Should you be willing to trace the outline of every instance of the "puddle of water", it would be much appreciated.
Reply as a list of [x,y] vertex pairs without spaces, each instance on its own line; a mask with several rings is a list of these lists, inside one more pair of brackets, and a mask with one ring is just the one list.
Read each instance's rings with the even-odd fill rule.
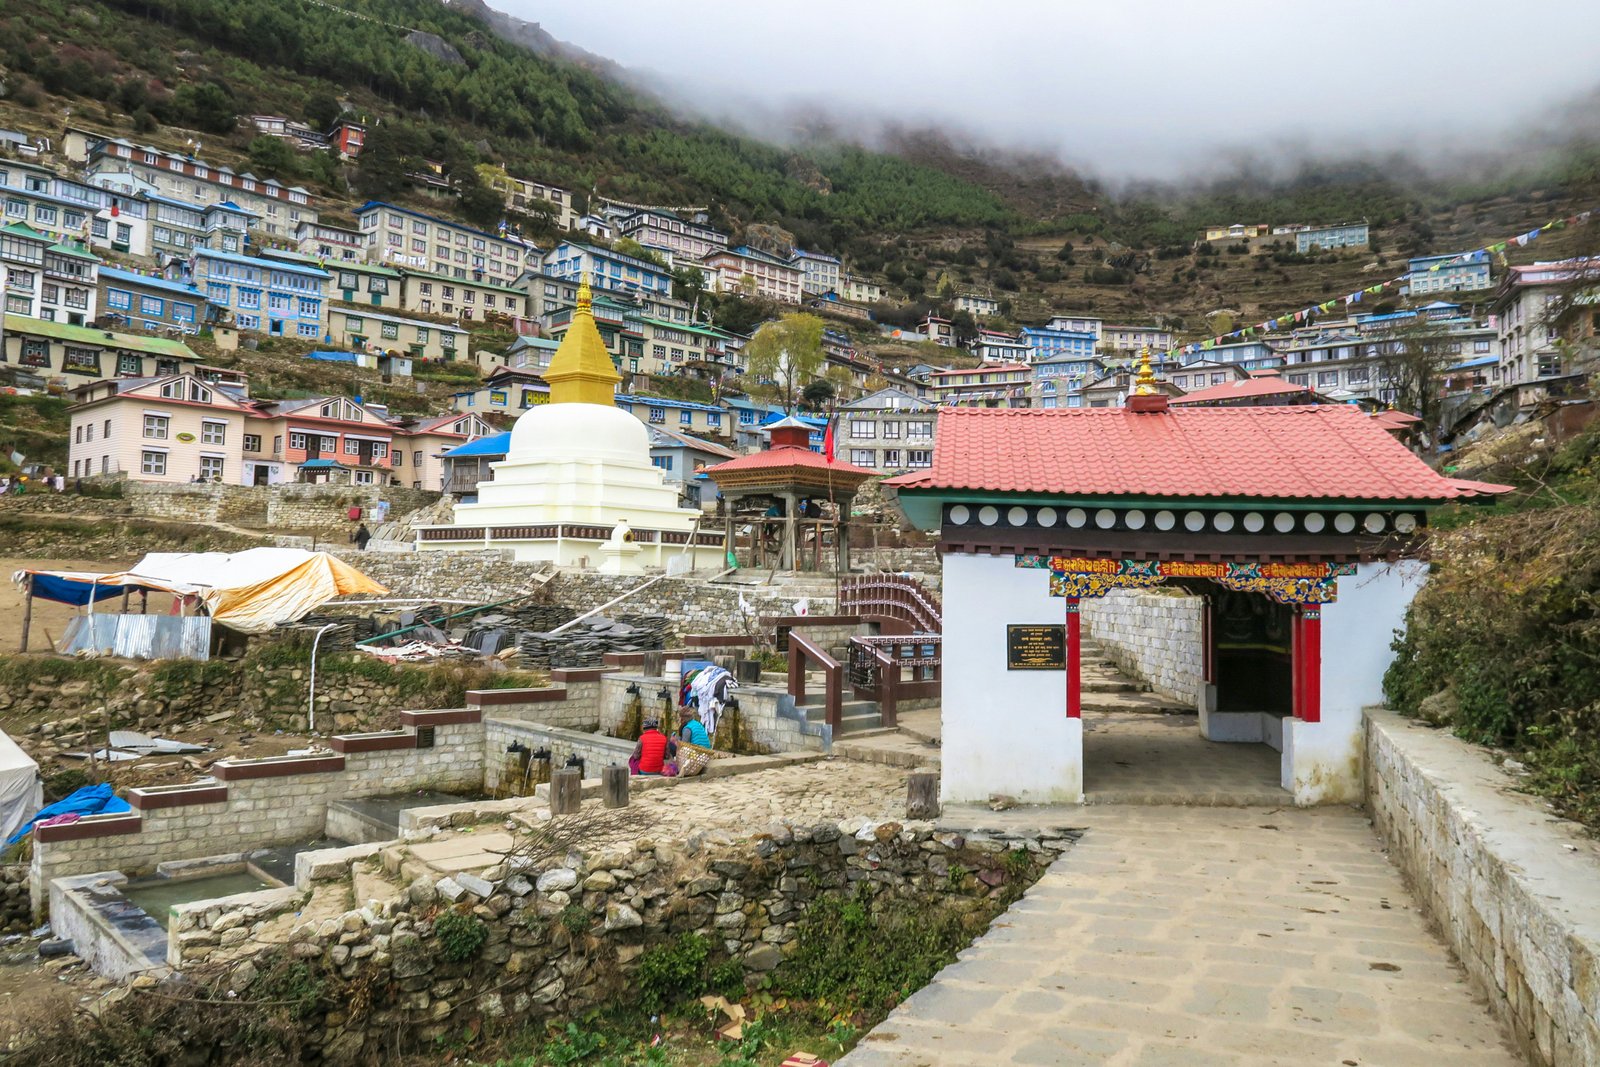
[[168,923],[171,907],[175,905],[273,888],[277,886],[246,871],[228,873],[181,879],[154,879],[138,882],[131,882],[122,887],[122,893],[129,902],[145,912],[165,929]]

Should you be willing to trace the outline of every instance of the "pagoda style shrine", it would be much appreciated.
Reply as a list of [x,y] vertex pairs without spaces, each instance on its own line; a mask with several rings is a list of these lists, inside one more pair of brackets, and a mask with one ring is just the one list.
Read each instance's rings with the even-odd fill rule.
[[1362,708],[1380,702],[1392,637],[1427,572],[1416,552],[1431,506],[1493,497],[1509,488],[1443,477],[1353,406],[1179,407],[1153,391],[1147,360],[1137,389],[1123,408],[1024,410],[952,409],[941,416],[931,468],[887,480],[903,511],[916,526],[939,534],[943,563],[944,639],[942,706],[944,746],[962,757],[943,761],[942,795],[947,802],[980,802],[999,792],[1033,803],[1083,801],[1083,727],[1080,708],[1080,604],[1114,590],[1176,584],[1205,599],[1199,728],[1210,741],[1265,741],[1281,752],[1281,784],[1299,805],[1359,799]]
[[[829,504],[837,517],[828,527],[834,532],[835,566],[840,573],[849,571],[848,521],[853,497],[864,482],[876,476],[876,472],[825,457],[809,448],[810,426],[791,416],[767,426],[771,436],[768,449],[706,468],[704,473],[715,482],[722,496],[727,552],[735,553],[740,504],[754,501],[764,507],[771,502],[766,514],[746,517],[752,532],[752,551],[759,552],[767,526],[780,527],[778,569],[793,570],[801,563],[800,540],[803,504]],[[822,524],[812,525],[813,547],[819,556],[824,536]]]

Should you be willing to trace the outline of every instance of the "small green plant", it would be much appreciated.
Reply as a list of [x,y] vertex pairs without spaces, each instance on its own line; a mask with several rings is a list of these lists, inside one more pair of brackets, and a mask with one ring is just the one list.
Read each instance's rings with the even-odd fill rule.
[[1016,849],[1006,853],[1003,864],[1006,873],[1011,879],[1025,876],[1031,869],[1033,863],[1030,855],[1025,849]]
[[439,943],[441,955],[450,962],[463,962],[476,956],[487,939],[488,931],[486,924],[476,916],[468,912],[451,909],[439,915],[434,924],[434,931]]
[[946,887],[949,892],[954,893],[960,892],[969,873],[968,869],[959,864],[951,864],[946,874]]
[[558,916],[558,920],[569,934],[576,935],[587,930],[592,920],[590,913],[579,904],[571,903],[564,907]]
[[674,942],[647,949],[640,957],[635,977],[642,1006],[654,1013],[685,996],[698,992],[697,987],[703,977],[710,948],[709,942],[698,934],[684,933]]
[[305,962],[281,962],[266,970],[252,992],[262,1000],[281,1004],[293,1019],[304,1019],[313,1014],[324,992],[324,983],[311,970]]
[[710,987],[714,992],[729,998],[733,998],[742,995],[745,990],[745,969],[739,961],[730,959],[714,965],[709,972],[707,980]]
[[836,1019],[830,1025],[826,1036],[829,1042],[842,1053],[848,1049],[854,1042],[859,1034],[859,1030],[845,1019]]
[[539,1062],[561,1067],[583,1063],[592,1059],[604,1049],[605,1041],[603,1035],[582,1029],[574,1023],[568,1023],[561,1036],[549,1041],[543,1050],[543,1057]]

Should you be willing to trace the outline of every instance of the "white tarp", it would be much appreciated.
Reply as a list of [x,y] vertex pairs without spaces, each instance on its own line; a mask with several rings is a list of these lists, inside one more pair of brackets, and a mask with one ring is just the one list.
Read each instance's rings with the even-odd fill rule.
[[37,765],[7,734],[0,730],[0,841],[7,839],[43,806],[42,787]]

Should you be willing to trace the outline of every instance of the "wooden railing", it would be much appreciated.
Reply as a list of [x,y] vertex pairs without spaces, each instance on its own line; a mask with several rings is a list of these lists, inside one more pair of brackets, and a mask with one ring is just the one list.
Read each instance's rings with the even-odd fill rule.
[[939,696],[942,676],[942,636],[925,634],[908,637],[852,637],[849,645],[848,676],[856,698],[877,701],[882,725],[890,729],[897,725],[897,707],[899,700],[932,698]]
[[877,574],[842,578],[840,583],[838,609],[841,614],[855,614],[881,623],[886,620],[908,625],[913,633],[936,634],[942,632],[942,608],[937,597],[912,577],[894,574]]
[[841,664],[819,646],[799,632],[790,631],[788,638],[788,691],[797,706],[804,706],[807,700],[806,685],[807,662],[814,663],[823,671],[825,682],[824,704],[826,721],[837,736],[842,720],[842,692],[843,670]]

